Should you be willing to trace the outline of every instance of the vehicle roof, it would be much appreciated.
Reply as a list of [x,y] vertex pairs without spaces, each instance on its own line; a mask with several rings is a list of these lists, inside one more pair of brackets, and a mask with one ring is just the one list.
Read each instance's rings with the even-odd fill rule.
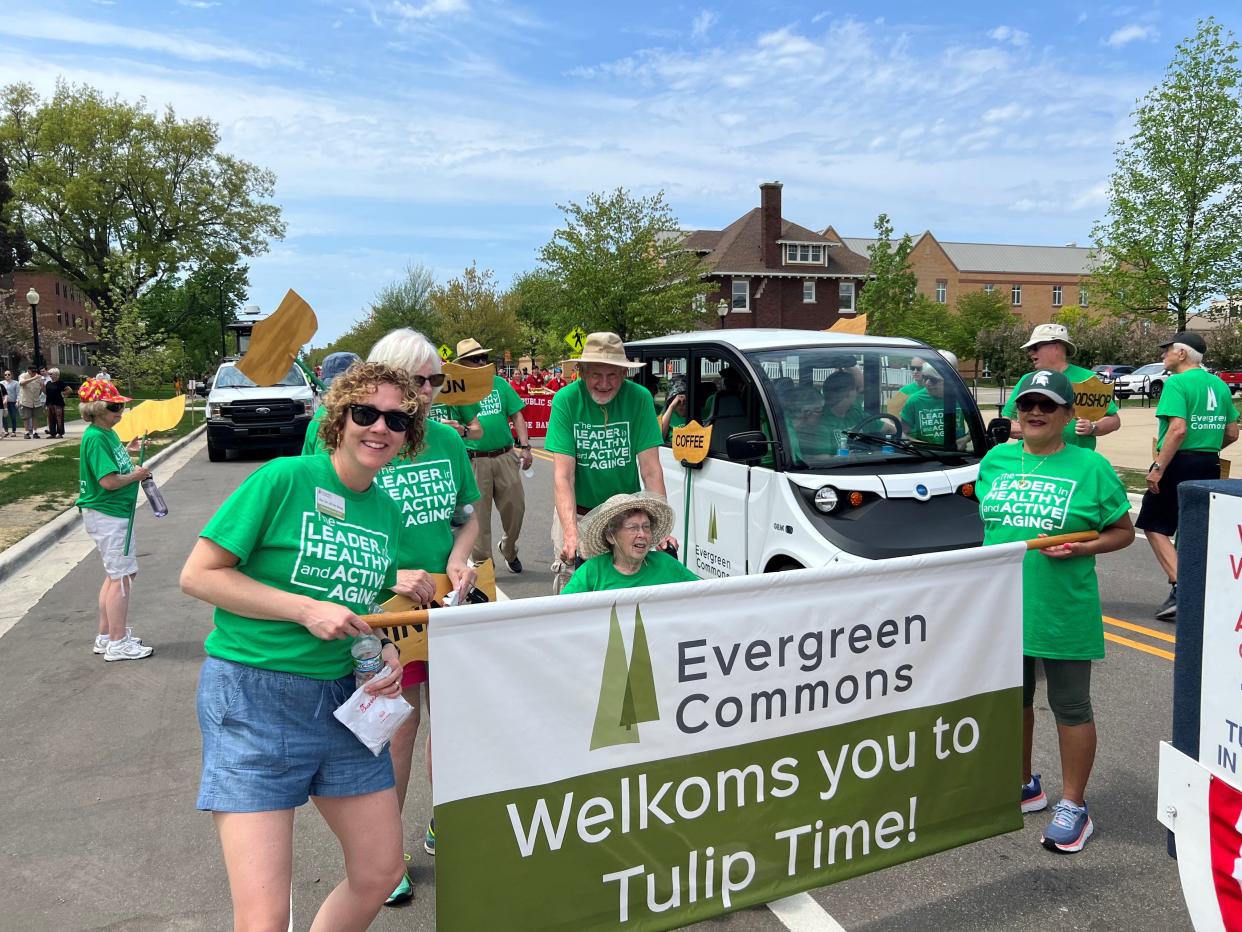
[[924,346],[917,341],[906,338],[894,338],[810,330],[774,328],[739,328],[695,331],[627,342],[626,346],[633,349],[674,345],[723,343],[745,352],[793,347],[814,346],[832,347],[866,345],[902,348]]

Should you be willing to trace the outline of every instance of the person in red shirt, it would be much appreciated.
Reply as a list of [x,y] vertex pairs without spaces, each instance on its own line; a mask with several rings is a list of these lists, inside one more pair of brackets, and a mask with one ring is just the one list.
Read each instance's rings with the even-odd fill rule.
[[557,367],[552,370],[552,375],[545,384],[546,388],[554,393],[569,384],[562,378],[562,371],[560,367]]

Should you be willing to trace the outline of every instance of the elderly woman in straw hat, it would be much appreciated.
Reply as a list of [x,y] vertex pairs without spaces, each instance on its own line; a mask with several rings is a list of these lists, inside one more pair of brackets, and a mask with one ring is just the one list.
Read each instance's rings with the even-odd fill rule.
[[589,557],[575,572],[561,593],[613,590],[696,580],[697,576],[670,554],[654,549],[658,543],[668,537],[674,521],[672,508],[661,498],[648,493],[614,495],[598,507],[583,525],[579,548],[583,555]]

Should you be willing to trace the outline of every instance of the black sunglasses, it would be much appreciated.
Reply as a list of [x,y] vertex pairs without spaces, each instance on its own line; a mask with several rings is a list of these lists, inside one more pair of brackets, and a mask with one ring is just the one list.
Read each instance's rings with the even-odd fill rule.
[[1019,411],[1028,413],[1036,409],[1043,414],[1050,414],[1054,413],[1062,406],[1057,402],[1049,398],[1041,396],[1035,397],[1022,397],[1016,401],[1016,406]]
[[458,364],[470,366],[480,366],[488,364],[490,362],[490,358],[486,355],[470,357],[458,360]]
[[411,416],[401,411],[381,411],[373,406],[362,404],[350,404],[349,409],[352,421],[357,425],[363,427],[368,427],[375,424],[382,414],[388,429],[393,432],[403,434],[408,432],[411,421]]
[[124,410],[124,404],[122,403],[111,402],[106,404],[106,408],[109,412],[118,413]]
[[412,375],[411,378],[417,388],[421,388],[424,384],[429,383],[436,388],[442,386],[446,378],[445,374],[441,373],[437,373],[429,376]]

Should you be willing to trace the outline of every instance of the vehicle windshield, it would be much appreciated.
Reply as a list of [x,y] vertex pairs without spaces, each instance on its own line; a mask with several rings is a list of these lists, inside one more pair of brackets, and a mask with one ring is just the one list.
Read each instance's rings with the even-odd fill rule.
[[1163,363],[1146,364],[1135,371],[1131,374],[1138,375],[1153,375],[1163,372]]
[[913,351],[886,347],[811,347],[760,351],[747,354],[752,366],[765,379],[764,392],[774,409],[792,467],[811,470],[889,459],[959,460],[963,455],[981,455],[983,432],[977,406],[955,371],[935,353],[930,360]]
[[[233,365],[221,367],[213,384],[213,388],[238,388],[255,387],[255,384],[238,369]],[[299,368],[294,364],[276,385],[288,387],[305,387],[307,383]]]

